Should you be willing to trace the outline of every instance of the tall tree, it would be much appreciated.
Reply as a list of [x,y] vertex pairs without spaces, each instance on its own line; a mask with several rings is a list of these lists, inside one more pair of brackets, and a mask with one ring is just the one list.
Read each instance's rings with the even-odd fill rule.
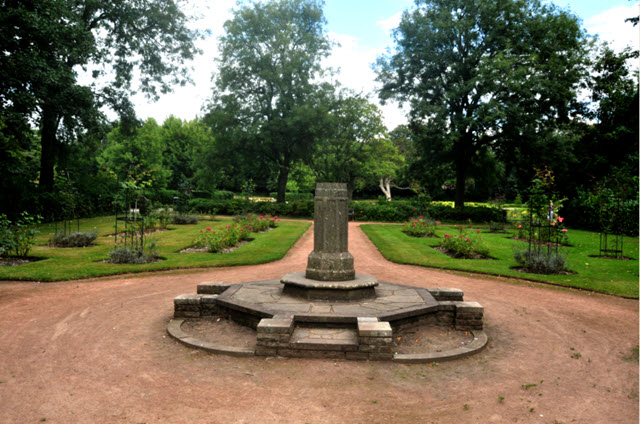
[[386,136],[386,128],[383,123],[381,113],[377,106],[371,103],[364,97],[346,91],[339,95],[332,103],[326,122],[326,131],[323,138],[318,144],[311,163],[317,181],[331,181],[348,183],[350,197],[353,191],[356,178],[363,176],[365,164],[368,160],[372,150],[367,150],[367,145]]
[[[177,0],[136,1],[132,0],[8,0],[0,4],[0,24],[3,28],[0,38],[0,48],[4,57],[0,64],[0,102],[7,125],[26,128],[33,122],[40,127],[41,159],[39,185],[49,191],[53,186],[54,170],[61,144],[74,140],[79,132],[96,125],[102,118],[99,107],[108,105],[125,118],[134,115],[128,95],[132,90],[133,74],[140,74],[139,89],[152,98],[170,90],[171,84],[184,82],[188,79],[184,61],[192,58],[197,51],[193,43],[196,33],[187,27],[188,18],[180,11]],[[99,85],[81,85],[77,74],[81,70],[92,70],[94,79],[102,74],[108,81]]]
[[404,12],[398,28],[394,32],[396,51],[379,58],[377,64],[378,80],[383,84],[380,93],[381,100],[394,98],[410,104],[412,121],[427,128],[426,132],[441,139],[440,144],[450,145],[456,172],[455,207],[464,206],[465,182],[472,163],[485,146],[516,140],[526,134],[543,134],[545,128],[552,127],[559,121],[567,120],[573,108],[579,83],[584,73],[585,35],[576,17],[551,5],[542,5],[536,0],[416,0],[416,9]]
[[237,151],[265,161],[277,174],[277,202],[284,202],[288,176],[292,165],[298,159],[307,160],[322,131],[322,121],[326,115],[326,107],[322,107],[325,97],[324,90],[333,90],[316,82],[322,73],[321,59],[329,54],[330,44],[325,33],[325,21],[322,10],[322,2],[318,0],[280,0],[268,2],[253,2],[239,6],[232,19],[225,23],[226,34],[220,38],[221,55],[213,100],[206,120],[212,125],[217,144],[230,152]]

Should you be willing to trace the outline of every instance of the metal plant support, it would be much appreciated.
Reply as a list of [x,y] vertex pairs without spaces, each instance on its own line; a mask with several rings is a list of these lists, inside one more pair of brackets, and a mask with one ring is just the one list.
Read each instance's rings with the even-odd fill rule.
[[558,256],[559,252],[559,247],[561,243],[561,238],[557,227],[553,225],[554,217],[553,207],[550,204],[547,210],[547,219],[534,219],[534,207],[531,201],[529,208],[529,226],[528,249],[529,253],[534,252],[540,254],[546,249],[546,255],[549,256],[553,255]]
[[145,244],[145,217],[139,207],[139,201],[144,198],[135,190],[127,187],[123,188],[124,194],[124,201],[122,205],[115,201],[115,227],[114,246],[118,247],[118,240],[119,232],[118,223],[123,221],[124,227],[121,243],[122,247],[141,252],[144,248]]

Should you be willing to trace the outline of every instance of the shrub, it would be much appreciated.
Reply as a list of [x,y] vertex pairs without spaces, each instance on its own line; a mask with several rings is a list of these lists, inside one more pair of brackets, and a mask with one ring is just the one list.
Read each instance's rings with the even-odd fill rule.
[[533,273],[548,274],[557,274],[566,271],[566,259],[565,255],[559,252],[551,251],[545,251],[545,249],[526,249],[521,251],[519,250],[514,252],[514,259],[525,271]]
[[226,200],[233,199],[234,197],[234,193],[230,191],[222,190],[216,190],[211,193],[211,199],[218,200]]
[[447,234],[445,234],[443,239],[440,244],[441,247],[445,249],[456,258],[470,258],[476,255],[488,256],[489,252],[488,248],[484,245],[482,237],[478,235],[480,230],[476,230],[475,236],[462,230],[458,236]]
[[173,223],[177,225],[190,225],[197,224],[198,222],[198,217],[195,215],[178,214],[173,216]]
[[67,234],[60,232],[52,236],[49,240],[49,245],[57,247],[83,247],[90,246],[97,237],[97,232],[75,232]]
[[394,200],[390,202],[373,203],[364,201],[354,201],[350,203],[350,207],[354,209],[354,216],[357,221],[398,222],[407,221],[417,215],[421,215],[428,216],[435,220],[446,221],[456,221],[461,222],[470,220],[473,222],[506,222],[506,211],[495,207],[477,206],[466,206],[463,208],[455,208],[444,205],[434,205],[427,202],[423,199],[417,199],[413,201],[399,200]]
[[489,224],[489,231],[492,232],[504,232],[505,230],[505,223],[501,222],[497,222],[491,221]]
[[0,215],[0,256],[8,255],[22,257],[27,256],[31,248],[35,243],[35,236],[40,232],[32,228],[41,221],[40,215],[32,216],[26,212],[22,212],[20,217],[17,221],[12,222],[4,215]]
[[436,226],[434,221],[428,218],[424,218],[421,216],[417,219],[412,219],[407,222],[403,223],[403,227],[402,231],[406,234],[413,237],[433,237],[435,234],[435,228]]
[[134,249],[126,247],[116,247],[111,251],[109,253],[109,262],[116,264],[142,264],[156,261],[159,259],[155,241],[151,241],[146,249],[142,249],[140,248]]
[[[285,195],[285,200],[288,202],[302,200],[313,200],[314,196],[313,193],[309,193],[305,192],[298,193],[286,192]],[[270,194],[269,192],[269,197],[276,198],[277,198],[277,193],[275,192],[271,192]]]

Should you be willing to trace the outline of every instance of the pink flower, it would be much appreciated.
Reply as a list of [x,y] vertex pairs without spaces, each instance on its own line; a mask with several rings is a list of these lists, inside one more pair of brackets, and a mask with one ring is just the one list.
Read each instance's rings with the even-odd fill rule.
[[518,228],[522,228],[522,225],[518,225]]
[[463,236],[464,235],[459,235],[459,238],[462,238]]
[[207,232],[208,231],[211,231],[211,227],[206,227]]
[[564,232],[567,232],[567,229],[563,229],[560,231]]
[[241,233],[243,230],[244,232],[244,228],[240,228]]
[[423,219],[423,216],[422,215],[418,218]]
[[562,223],[564,219],[563,217],[558,216],[557,218],[558,222]]
[[201,229],[200,232],[201,233],[205,230]]
[[451,235],[447,234],[445,234],[444,237],[445,238],[447,239],[451,237]]
[[550,225],[554,226],[557,224],[554,222]]
[[403,227],[407,225],[405,224],[404,222],[402,225]]
[[467,237],[465,238],[466,242],[469,242],[471,240]]
[[274,216],[274,219],[278,219],[278,217],[276,216]]
[[229,225],[227,225],[227,229],[230,229],[232,227]]

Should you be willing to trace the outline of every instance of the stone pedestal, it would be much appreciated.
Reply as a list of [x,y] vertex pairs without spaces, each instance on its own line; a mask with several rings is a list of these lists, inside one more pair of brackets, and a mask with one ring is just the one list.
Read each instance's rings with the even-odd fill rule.
[[314,251],[308,256],[308,263],[305,276],[309,279],[323,281],[338,281],[353,280],[355,276],[353,257],[348,250],[348,196],[347,185],[343,183],[318,183],[316,187],[314,210]]

